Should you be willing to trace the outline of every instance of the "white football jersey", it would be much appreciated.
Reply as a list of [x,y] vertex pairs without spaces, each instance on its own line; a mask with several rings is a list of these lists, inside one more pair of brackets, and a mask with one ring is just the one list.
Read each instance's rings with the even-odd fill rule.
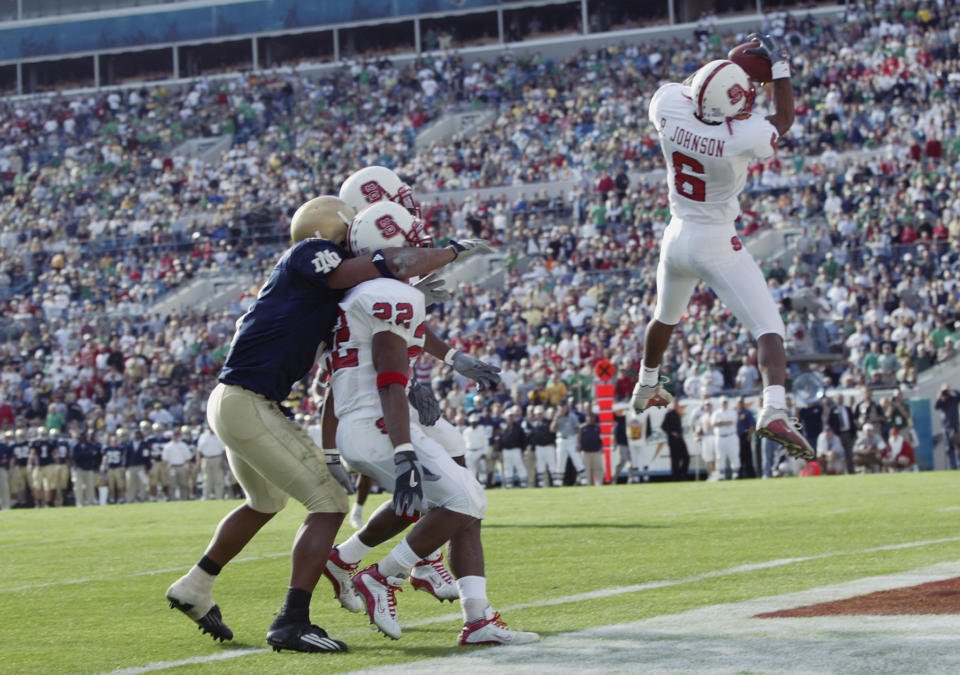
[[328,357],[337,418],[343,419],[347,414],[363,410],[382,415],[379,395],[376,384],[377,374],[374,368],[372,356],[372,343],[374,335],[387,331],[398,335],[406,341],[408,358],[415,359],[423,349],[425,329],[425,299],[423,293],[403,282],[387,279],[375,279],[360,284],[348,291],[340,304],[340,312],[334,335],[333,345]]
[[666,162],[671,216],[682,221],[706,224],[731,225],[740,214],[739,195],[745,185],[748,164],[751,158],[769,159],[774,153],[779,136],[775,127],[761,115],[750,112],[727,123],[713,125],[702,122],[694,116],[695,104],[688,94],[689,89],[680,83],[668,83],[658,89],[649,105],[649,119],[660,135],[660,143]]

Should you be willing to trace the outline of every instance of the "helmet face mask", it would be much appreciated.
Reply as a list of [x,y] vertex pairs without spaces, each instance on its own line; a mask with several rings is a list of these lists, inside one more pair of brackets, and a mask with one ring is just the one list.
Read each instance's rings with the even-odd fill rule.
[[750,112],[754,102],[756,91],[745,71],[739,66],[730,60],[716,60],[710,62],[698,70],[690,80],[690,95],[695,108],[694,115],[703,122],[709,124],[719,124]]
[[423,222],[411,214],[403,207],[391,201],[381,201],[369,207],[355,217],[347,233],[347,246],[350,253],[355,256],[385,248],[406,247],[419,247],[428,248],[432,247],[432,239],[425,234]]
[[355,172],[345,180],[340,189],[339,198],[359,213],[373,204],[387,200],[403,206],[410,214],[417,218],[422,218],[421,208],[410,187],[405,184],[394,171],[382,166],[369,166]]

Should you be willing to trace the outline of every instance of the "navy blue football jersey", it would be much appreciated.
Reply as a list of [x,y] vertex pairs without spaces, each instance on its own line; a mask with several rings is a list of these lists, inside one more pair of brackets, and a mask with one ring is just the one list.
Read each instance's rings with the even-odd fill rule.
[[11,460],[14,456],[12,446],[4,442],[0,441],[0,468],[8,468]]
[[306,239],[289,248],[278,262],[254,304],[240,320],[219,379],[223,383],[238,385],[278,402],[287,398],[294,383],[306,375],[312,367],[321,341],[330,344],[333,327],[338,315],[338,305],[345,291],[327,287],[327,277],[348,256],[343,249],[330,241],[318,239]]
[[123,446],[111,445],[106,445],[103,450],[103,454],[106,458],[107,463],[107,467],[111,469],[123,467],[124,459],[124,450]]
[[48,465],[53,462],[52,453],[52,446],[46,439],[36,439],[31,441],[30,448],[35,452],[38,466],[44,466]]

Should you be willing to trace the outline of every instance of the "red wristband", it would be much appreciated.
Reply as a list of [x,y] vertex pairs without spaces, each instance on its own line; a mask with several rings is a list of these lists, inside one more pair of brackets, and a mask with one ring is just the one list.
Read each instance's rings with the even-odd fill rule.
[[387,371],[377,374],[377,388],[381,389],[393,384],[400,384],[405,388],[409,380],[405,374],[395,371]]

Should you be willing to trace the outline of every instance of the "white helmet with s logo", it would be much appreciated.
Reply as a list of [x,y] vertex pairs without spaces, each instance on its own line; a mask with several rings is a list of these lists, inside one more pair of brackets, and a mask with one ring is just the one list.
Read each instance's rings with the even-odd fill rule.
[[399,177],[394,171],[385,167],[373,165],[359,170],[348,177],[341,186],[339,193],[339,198],[348,204],[358,213],[372,205],[383,200],[388,200],[401,205],[417,218],[421,218],[421,210],[419,204],[414,197],[412,190]]
[[698,70],[690,80],[690,96],[694,105],[696,117],[702,121],[711,124],[718,124],[735,118],[740,115],[751,111],[756,91],[745,71],[733,61],[721,59],[709,62]]
[[347,231],[347,247],[350,253],[355,256],[385,248],[402,247],[423,247],[428,248],[432,246],[432,239],[424,233],[424,225],[422,221],[411,214],[402,206],[391,201],[382,201],[374,204],[356,216]]

